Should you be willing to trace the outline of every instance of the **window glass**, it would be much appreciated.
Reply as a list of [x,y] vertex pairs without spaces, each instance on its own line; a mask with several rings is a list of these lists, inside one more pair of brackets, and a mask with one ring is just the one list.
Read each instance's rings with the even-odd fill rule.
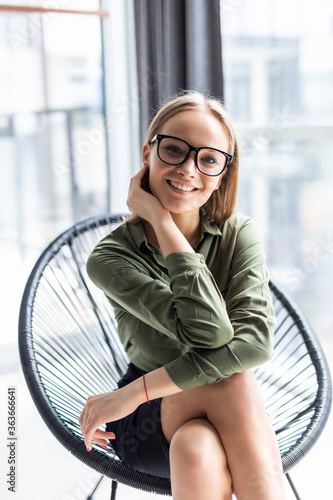
[[329,356],[333,357],[333,342],[332,338],[333,320],[330,311],[333,300],[332,282],[333,278],[333,175],[332,166],[333,144],[333,95],[332,91],[333,71],[333,3],[325,0],[275,0],[268,2],[261,0],[243,0],[235,3],[225,0],[222,7],[223,58],[225,83],[225,102],[239,130],[241,149],[240,186],[238,208],[253,217],[260,225],[264,238],[268,264],[272,277],[279,281],[298,303],[324,342]]
[[[40,253],[52,239],[79,219],[106,211],[108,207],[108,183],[106,141],[103,93],[103,75],[100,19],[97,15],[57,14],[26,14],[0,11],[0,244],[0,270],[2,278],[9,285],[0,294],[0,303],[11,302],[2,319],[10,324],[9,333],[0,340],[5,343],[17,339],[16,324],[11,318],[17,318],[20,296],[17,292],[23,285],[34,262]],[[98,6],[98,2],[76,2],[75,8],[95,10]],[[56,7],[69,9],[74,7],[75,2],[56,2]],[[45,2],[51,7],[51,2]]]
[[230,73],[229,96],[229,104],[233,112],[233,118],[238,122],[250,122],[252,118],[251,117],[250,94],[251,96],[251,65],[245,62],[241,62],[237,63],[231,64],[232,68]]

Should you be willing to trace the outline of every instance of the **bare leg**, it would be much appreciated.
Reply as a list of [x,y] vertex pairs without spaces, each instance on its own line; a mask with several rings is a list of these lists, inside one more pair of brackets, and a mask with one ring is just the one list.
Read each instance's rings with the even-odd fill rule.
[[232,496],[231,479],[224,450],[219,437],[215,429],[207,419],[194,419],[186,423],[179,428],[174,435],[171,442],[170,449],[171,481],[173,497],[174,500],[200,500],[204,499],[215,500],[231,500]]
[[[200,387],[171,396],[163,399],[161,409],[163,433],[172,446],[172,440],[176,435],[177,430],[187,422],[199,418],[206,418],[216,430],[225,452],[234,490],[238,500],[285,500],[281,461],[275,435],[265,410],[261,394],[258,385],[252,372],[247,371],[235,375],[216,384]],[[207,499],[207,495],[196,498]],[[173,458],[170,453],[171,469]]]

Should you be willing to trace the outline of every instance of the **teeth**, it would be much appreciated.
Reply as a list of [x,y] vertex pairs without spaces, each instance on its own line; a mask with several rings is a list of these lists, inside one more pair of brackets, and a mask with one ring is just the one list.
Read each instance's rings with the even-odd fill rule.
[[169,183],[174,187],[178,189],[183,191],[190,192],[194,190],[195,188],[188,187],[181,184],[177,182],[173,181],[170,180]]

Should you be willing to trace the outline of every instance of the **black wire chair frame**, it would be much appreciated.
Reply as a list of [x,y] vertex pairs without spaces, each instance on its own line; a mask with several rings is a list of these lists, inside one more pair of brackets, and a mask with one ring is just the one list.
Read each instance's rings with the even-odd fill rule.
[[[96,444],[91,452],[87,452],[78,421],[79,416],[88,396],[116,389],[118,381],[127,368],[128,359],[118,338],[116,324],[112,310],[103,293],[92,284],[86,275],[85,266],[88,256],[97,242],[123,221],[122,215],[107,215],[90,218],[76,224],[56,238],[45,250],[36,263],[27,282],[21,305],[19,321],[19,348],[22,367],[29,390],[36,406],[49,429],[62,444],[76,457],[93,469],[112,479],[111,499],[115,499],[117,482],[152,493],[171,495],[170,480],[145,474],[127,467],[117,456],[111,446],[106,450]],[[277,318],[275,333],[275,353],[273,359],[256,369],[255,373],[263,394],[266,410],[271,420],[277,436],[283,467],[296,498],[300,498],[292,482],[288,471],[298,463],[313,446],[323,430],[329,415],[331,404],[331,381],[328,366],[318,339],[294,304],[274,283],[269,282]]]

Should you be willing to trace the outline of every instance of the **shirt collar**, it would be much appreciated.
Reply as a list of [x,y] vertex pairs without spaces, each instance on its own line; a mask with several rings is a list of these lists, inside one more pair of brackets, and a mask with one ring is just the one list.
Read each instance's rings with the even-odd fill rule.
[[[140,221],[135,224],[130,224],[132,223],[127,224],[128,230],[136,245],[139,249],[143,247],[147,248],[151,250],[150,246],[147,241],[143,228],[142,222]],[[209,220],[206,219],[202,213],[201,216],[201,229],[202,235],[200,240],[197,244],[201,242],[204,237],[205,233],[213,235],[222,235],[221,229],[215,221]]]
[[127,223],[126,222],[128,231],[134,242],[137,247],[140,248],[144,245],[148,247],[148,243],[144,232],[143,227],[141,220],[134,224],[132,223]]
[[222,235],[221,229],[220,228],[216,222],[211,220],[207,220],[204,216],[202,216],[201,221],[201,226],[202,234],[207,233],[214,235]]

